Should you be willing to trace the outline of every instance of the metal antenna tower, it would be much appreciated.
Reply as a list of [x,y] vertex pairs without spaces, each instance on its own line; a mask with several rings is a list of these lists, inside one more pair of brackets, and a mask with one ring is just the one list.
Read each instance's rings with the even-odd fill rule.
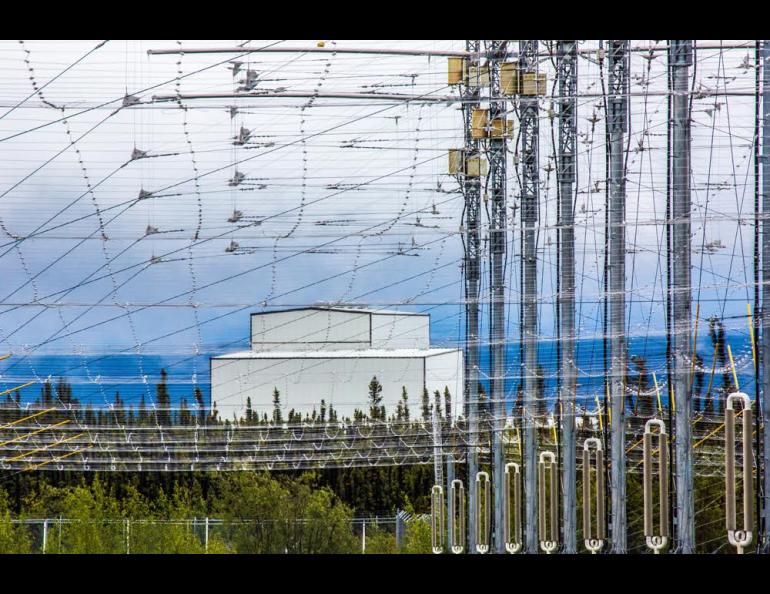
[[[489,118],[491,130],[488,146],[489,174],[489,184],[491,203],[489,238],[490,243],[491,300],[490,355],[491,375],[491,399],[494,422],[493,460],[494,470],[494,547],[497,552],[504,553],[503,522],[504,466],[503,432],[506,414],[505,398],[506,352],[505,315],[505,265],[507,237],[506,156],[507,149],[506,102],[501,99],[500,64],[505,57],[507,41],[492,40],[485,42],[488,59],[490,90]],[[496,131],[495,122],[500,124]]]
[[[537,357],[537,282],[536,227],[538,216],[539,191],[538,152],[539,141],[538,98],[536,92],[531,95],[522,93],[520,99],[521,189],[521,219],[524,238],[522,255],[524,284],[523,289],[524,379],[523,402],[525,486],[526,497],[525,522],[525,551],[535,554],[538,550],[537,481],[537,430],[535,426]],[[521,77],[537,73],[538,40],[520,40],[519,71]]]
[[438,412],[438,408],[436,404],[434,404],[432,412],[432,426],[434,446],[434,471],[435,485],[442,486],[443,482],[442,444],[441,418]]
[[763,442],[764,490],[763,497],[763,524],[761,533],[763,552],[770,552],[770,471],[770,399],[770,375],[766,367],[770,360],[770,217],[770,165],[770,40],[761,40],[762,93],[762,117],[761,126],[762,140],[761,144],[762,214],[762,306],[761,311],[762,341],[761,357],[762,367],[762,413],[764,423]]
[[624,174],[625,164],[624,135],[628,130],[628,71],[629,67],[628,40],[608,40],[608,77],[607,118],[609,177],[610,195],[609,202],[609,314],[611,363],[610,370],[611,428],[611,475],[612,549],[614,553],[625,553],[627,548],[626,521],[625,392],[626,365],[627,361],[625,327],[625,179]]
[[672,302],[674,371],[673,382],[676,414],[675,427],[676,485],[677,522],[676,535],[679,545],[678,552],[689,554],[694,552],[695,533],[694,524],[691,423],[692,412],[691,391],[691,366],[690,359],[692,355],[691,288],[690,160],[689,67],[693,61],[692,40],[670,40],[671,47],[670,56],[672,95],[672,204],[670,224],[672,228]]
[[[471,156],[478,160],[480,166],[479,141],[472,136],[472,111],[479,106],[479,85],[463,84],[461,88],[464,126],[463,177],[463,189],[465,202],[464,237],[465,311],[466,316],[465,333],[466,342],[465,346],[466,416],[470,438],[467,459],[469,497],[468,514],[468,541],[467,550],[472,554],[476,553],[476,539],[477,529],[475,512],[477,495],[475,478],[478,471],[479,397],[479,350],[480,316],[479,308],[481,245],[479,224],[480,210],[480,171],[472,172],[476,175],[469,175],[468,163]],[[466,50],[478,56],[481,43],[477,40],[470,40],[466,42]]]
[[575,296],[574,243],[573,186],[575,182],[575,167],[577,120],[577,44],[575,40],[560,41],[557,46],[557,60],[556,67],[560,100],[559,107],[559,126],[558,173],[560,212],[558,224],[560,231],[559,257],[561,278],[559,299],[562,353],[559,374],[562,379],[560,401],[562,406],[563,430],[563,493],[564,553],[573,554],[577,552],[576,530],[576,488],[575,429],[576,379],[574,334]]

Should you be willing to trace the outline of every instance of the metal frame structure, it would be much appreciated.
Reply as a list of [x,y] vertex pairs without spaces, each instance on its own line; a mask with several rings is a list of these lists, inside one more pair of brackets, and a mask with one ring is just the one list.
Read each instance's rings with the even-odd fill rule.
[[[521,512],[521,476],[520,465],[515,463],[508,463],[505,467],[504,514],[504,539],[506,552],[513,554],[521,551],[523,546],[522,537]],[[513,493],[511,496],[511,477],[513,477]],[[513,531],[511,531],[511,522],[513,525]]]
[[[725,409],[725,510],[727,534],[729,543],[737,548],[737,554],[742,554],[747,547],[752,544],[754,529],[753,463],[752,444],[752,412],[750,399],[745,393],[737,392],[731,394],[727,397]],[[735,426],[736,414],[733,405],[733,400],[740,400],[743,404],[742,450],[743,516],[743,528],[737,529],[736,510],[736,491],[735,468],[736,464],[735,447]]]
[[466,548],[466,505],[465,490],[462,481],[458,479],[454,479],[451,483],[448,502],[449,528],[449,535],[448,539],[450,550],[454,554],[460,554],[464,552]]
[[[659,419],[651,419],[646,422],[643,440],[643,495],[644,517],[644,534],[647,547],[653,550],[655,554],[659,554],[668,545],[669,531],[668,469],[668,445],[665,427],[665,423]],[[653,489],[653,439],[656,434],[652,432],[652,426],[658,426],[659,430],[657,436],[659,441],[657,451],[658,455],[657,472],[659,487],[659,499],[658,503],[659,529],[656,535],[654,528],[654,505],[652,493]]]
[[[603,548],[605,536],[605,484],[604,457],[601,439],[596,438],[589,438],[584,441],[583,450],[582,488],[583,492],[583,535],[585,548],[593,554],[597,554]],[[595,484],[595,499],[594,506],[592,506],[591,456],[591,445],[595,445],[594,464],[593,468],[596,479]],[[594,520],[592,523],[592,507],[596,510]]]
[[558,534],[559,530],[558,521],[558,487],[559,483],[558,474],[558,465],[556,455],[550,451],[544,451],[539,454],[538,471],[538,491],[539,507],[538,528],[540,548],[547,554],[554,552],[558,547]]
[[476,526],[475,545],[477,553],[487,553],[490,549],[490,534],[491,498],[489,474],[482,471],[477,473],[475,479],[477,496],[473,510],[476,517]]
[[435,554],[442,554],[444,550],[445,509],[443,487],[437,484],[432,487],[431,494],[431,522],[432,552]]

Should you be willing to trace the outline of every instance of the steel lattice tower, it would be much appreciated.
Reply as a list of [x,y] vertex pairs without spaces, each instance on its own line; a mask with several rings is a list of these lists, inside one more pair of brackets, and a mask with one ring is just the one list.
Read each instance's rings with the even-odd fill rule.
[[[490,400],[494,423],[493,459],[494,475],[494,550],[504,553],[503,534],[503,495],[504,465],[503,434],[506,412],[505,399],[506,349],[505,308],[505,265],[507,238],[506,145],[504,125],[499,135],[491,134],[488,142],[489,178],[488,185],[491,203],[489,237],[490,245],[491,304],[490,349],[491,383]],[[505,120],[506,103],[502,98],[500,83],[500,63],[505,57],[507,41],[492,40],[486,42],[490,85],[489,121]]]
[[627,357],[627,348],[625,328],[625,206],[626,199],[625,180],[625,157],[624,136],[628,129],[628,79],[629,57],[627,40],[608,40],[608,61],[607,122],[609,174],[609,323],[611,360],[610,371],[611,433],[611,468],[612,552],[625,553],[627,548],[626,517],[625,389]]
[[573,186],[576,180],[576,169],[575,165],[577,122],[577,44],[574,40],[557,42],[557,75],[559,98],[558,180],[560,209],[558,254],[561,279],[558,299],[560,314],[560,328],[562,353],[559,372],[561,377],[560,398],[562,409],[563,441],[563,482],[564,553],[576,553],[576,458],[575,429],[576,396],[575,337],[575,288]]
[[692,42],[688,40],[671,40],[670,60],[672,93],[672,147],[671,164],[672,199],[671,220],[667,222],[672,226],[672,295],[674,376],[673,380],[676,415],[675,426],[676,488],[677,515],[676,532],[679,553],[693,553],[695,540],[694,519],[691,424],[692,420],[691,382],[692,349],[691,294],[690,153],[690,128],[688,80],[689,67],[692,63]]
[[762,297],[761,320],[762,343],[761,348],[762,380],[762,417],[764,425],[763,436],[763,453],[764,483],[762,523],[762,549],[765,553],[770,552],[770,471],[770,396],[770,375],[765,367],[770,360],[770,40],[763,40],[761,46],[762,87],[761,128],[762,139],[761,143],[762,245]]
[[[538,99],[536,95],[520,97],[521,195],[521,217],[523,237],[523,316],[524,354],[523,369],[524,379],[523,404],[525,488],[526,499],[525,514],[525,550],[535,554],[538,549],[537,500],[537,430],[535,426],[537,379],[537,274],[536,229],[538,217],[539,189],[539,138]],[[520,40],[519,70],[521,76],[537,72],[538,40]]]
[[[475,506],[477,498],[475,477],[478,471],[479,399],[479,344],[480,322],[479,299],[480,286],[481,244],[479,223],[480,213],[480,195],[481,183],[479,175],[468,176],[467,165],[463,165],[463,188],[465,204],[464,234],[465,326],[465,390],[466,416],[468,423],[470,445],[468,449],[468,488],[469,494],[468,517],[468,552],[475,553],[476,537],[476,523]],[[464,164],[472,155],[479,158],[479,141],[472,137],[471,113],[479,104],[479,85],[462,85],[464,133]],[[481,43],[477,40],[466,41],[466,49],[478,58]]]

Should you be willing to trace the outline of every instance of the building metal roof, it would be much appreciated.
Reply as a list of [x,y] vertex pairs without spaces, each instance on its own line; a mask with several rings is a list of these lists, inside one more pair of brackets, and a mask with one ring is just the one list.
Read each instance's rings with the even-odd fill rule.
[[212,357],[212,359],[326,359],[363,358],[424,358],[451,353],[460,352],[460,348],[432,348],[430,349],[391,349],[331,350],[325,351],[321,350],[303,351],[244,351]]
[[251,313],[252,316],[259,315],[268,315],[278,313],[313,310],[342,312],[351,313],[358,313],[374,315],[387,315],[410,316],[422,316],[429,317],[430,314],[381,309],[359,307],[333,306],[322,306],[312,306],[292,308],[261,312],[255,312]]

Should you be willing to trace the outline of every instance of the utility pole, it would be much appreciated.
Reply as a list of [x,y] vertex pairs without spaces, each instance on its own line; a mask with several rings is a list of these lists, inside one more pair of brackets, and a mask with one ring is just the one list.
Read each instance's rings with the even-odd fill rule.
[[608,40],[608,75],[607,120],[610,199],[609,210],[609,308],[611,365],[610,370],[611,426],[611,470],[612,552],[618,554],[626,553],[627,544],[626,525],[626,465],[625,442],[625,387],[627,356],[625,324],[625,162],[624,135],[627,131],[629,54],[627,40]]
[[[494,548],[498,553],[504,553],[503,530],[504,457],[503,436],[506,414],[505,398],[506,352],[505,311],[505,278],[504,274],[507,242],[507,208],[506,175],[507,144],[506,137],[506,101],[502,100],[500,80],[500,65],[506,54],[507,41],[492,40],[485,42],[487,55],[490,86],[489,119],[490,129],[488,147],[489,173],[489,188],[491,206],[489,235],[490,247],[491,297],[490,355],[491,375],[491,400],[493,415],[494,518],[493,522]],[[503,123],[496,134],[495,121]]]
[[770,374],[767,369],[767,365],[770,361],[770,217],[770,165],[770,40],[762,40],[761,47],[762,93],[762,140],[761,144],[762,214],[762,304],[761,312],[762,340],[761,362],[762,366],[762,413],[764,425],[763,436],[763,453],[764,483],[761,542],[763,552],[770,553],[770,383]]
[[[535,426],[537,357],[537,282],[536,227],[538,216],[539,190],[538,154],[539,142],[538,99],[536,91],[533,95],[522,93],[520,97],[521,194],[521,218],[523,238],[523,292],[524,378],[522,421],[524,425],[525,511],[525,550],[530,553],[538,553],[537,480],[537,430]],[[520,40],[519,70],[520,76],[537,74],[538,40]]]
[[[464,237],[465,313],[465,397],[466,419],[468,419],[469,443],[467,458],[469,502],[468,509],[468,553],[476,554],[476,475],[478,471],[479,397],[479,327],[480,321],[479,308],[481,245],[479,224],[480,210],[480,171],[470,172],[467,164],[472,157],[477,159],[480,167],[479,141],[473,138],[471,116],[473,109],[479,107],[479,85],[469,85],[466,80],[461,87],[464,128],[464,143],[462,175],[465,204]],[[467,40],[466,46],[467,51],[478,56],[481,43],[477,40]]]
[[560,100],[559,107],[559,133],[558,172],[560,215],[558,223],[560,240],[558,251],[561,278],[559,300],[562,352],[559,374],[561,378],[560,401],[562,407],[563,439],[563,495],[564,553],[576,554],[576,453],[575,434],[576,378],[574,334],[575,296],[573,187],[575,181],[575,167],[577,120],[577,44],[575,40],[560,41],[557,46],[557,77]]
[[695,537],[693,490],[691,425],[692,412],[691,391],[692,324],[691,319],[691,234],[690,211],[691,207],[690,184],[690,121],[689,68],[693,60],[691,40],[670,40],[670,59],[672,95],[672,153],[671,157],[672,185],[672,203],[670,224],[672,228],[672,296],[674,376],[673,380],[676,415],[675,425],[676,487],[677,520],[676,536],[679,545],[676,551],[686,554],[693,554]]

